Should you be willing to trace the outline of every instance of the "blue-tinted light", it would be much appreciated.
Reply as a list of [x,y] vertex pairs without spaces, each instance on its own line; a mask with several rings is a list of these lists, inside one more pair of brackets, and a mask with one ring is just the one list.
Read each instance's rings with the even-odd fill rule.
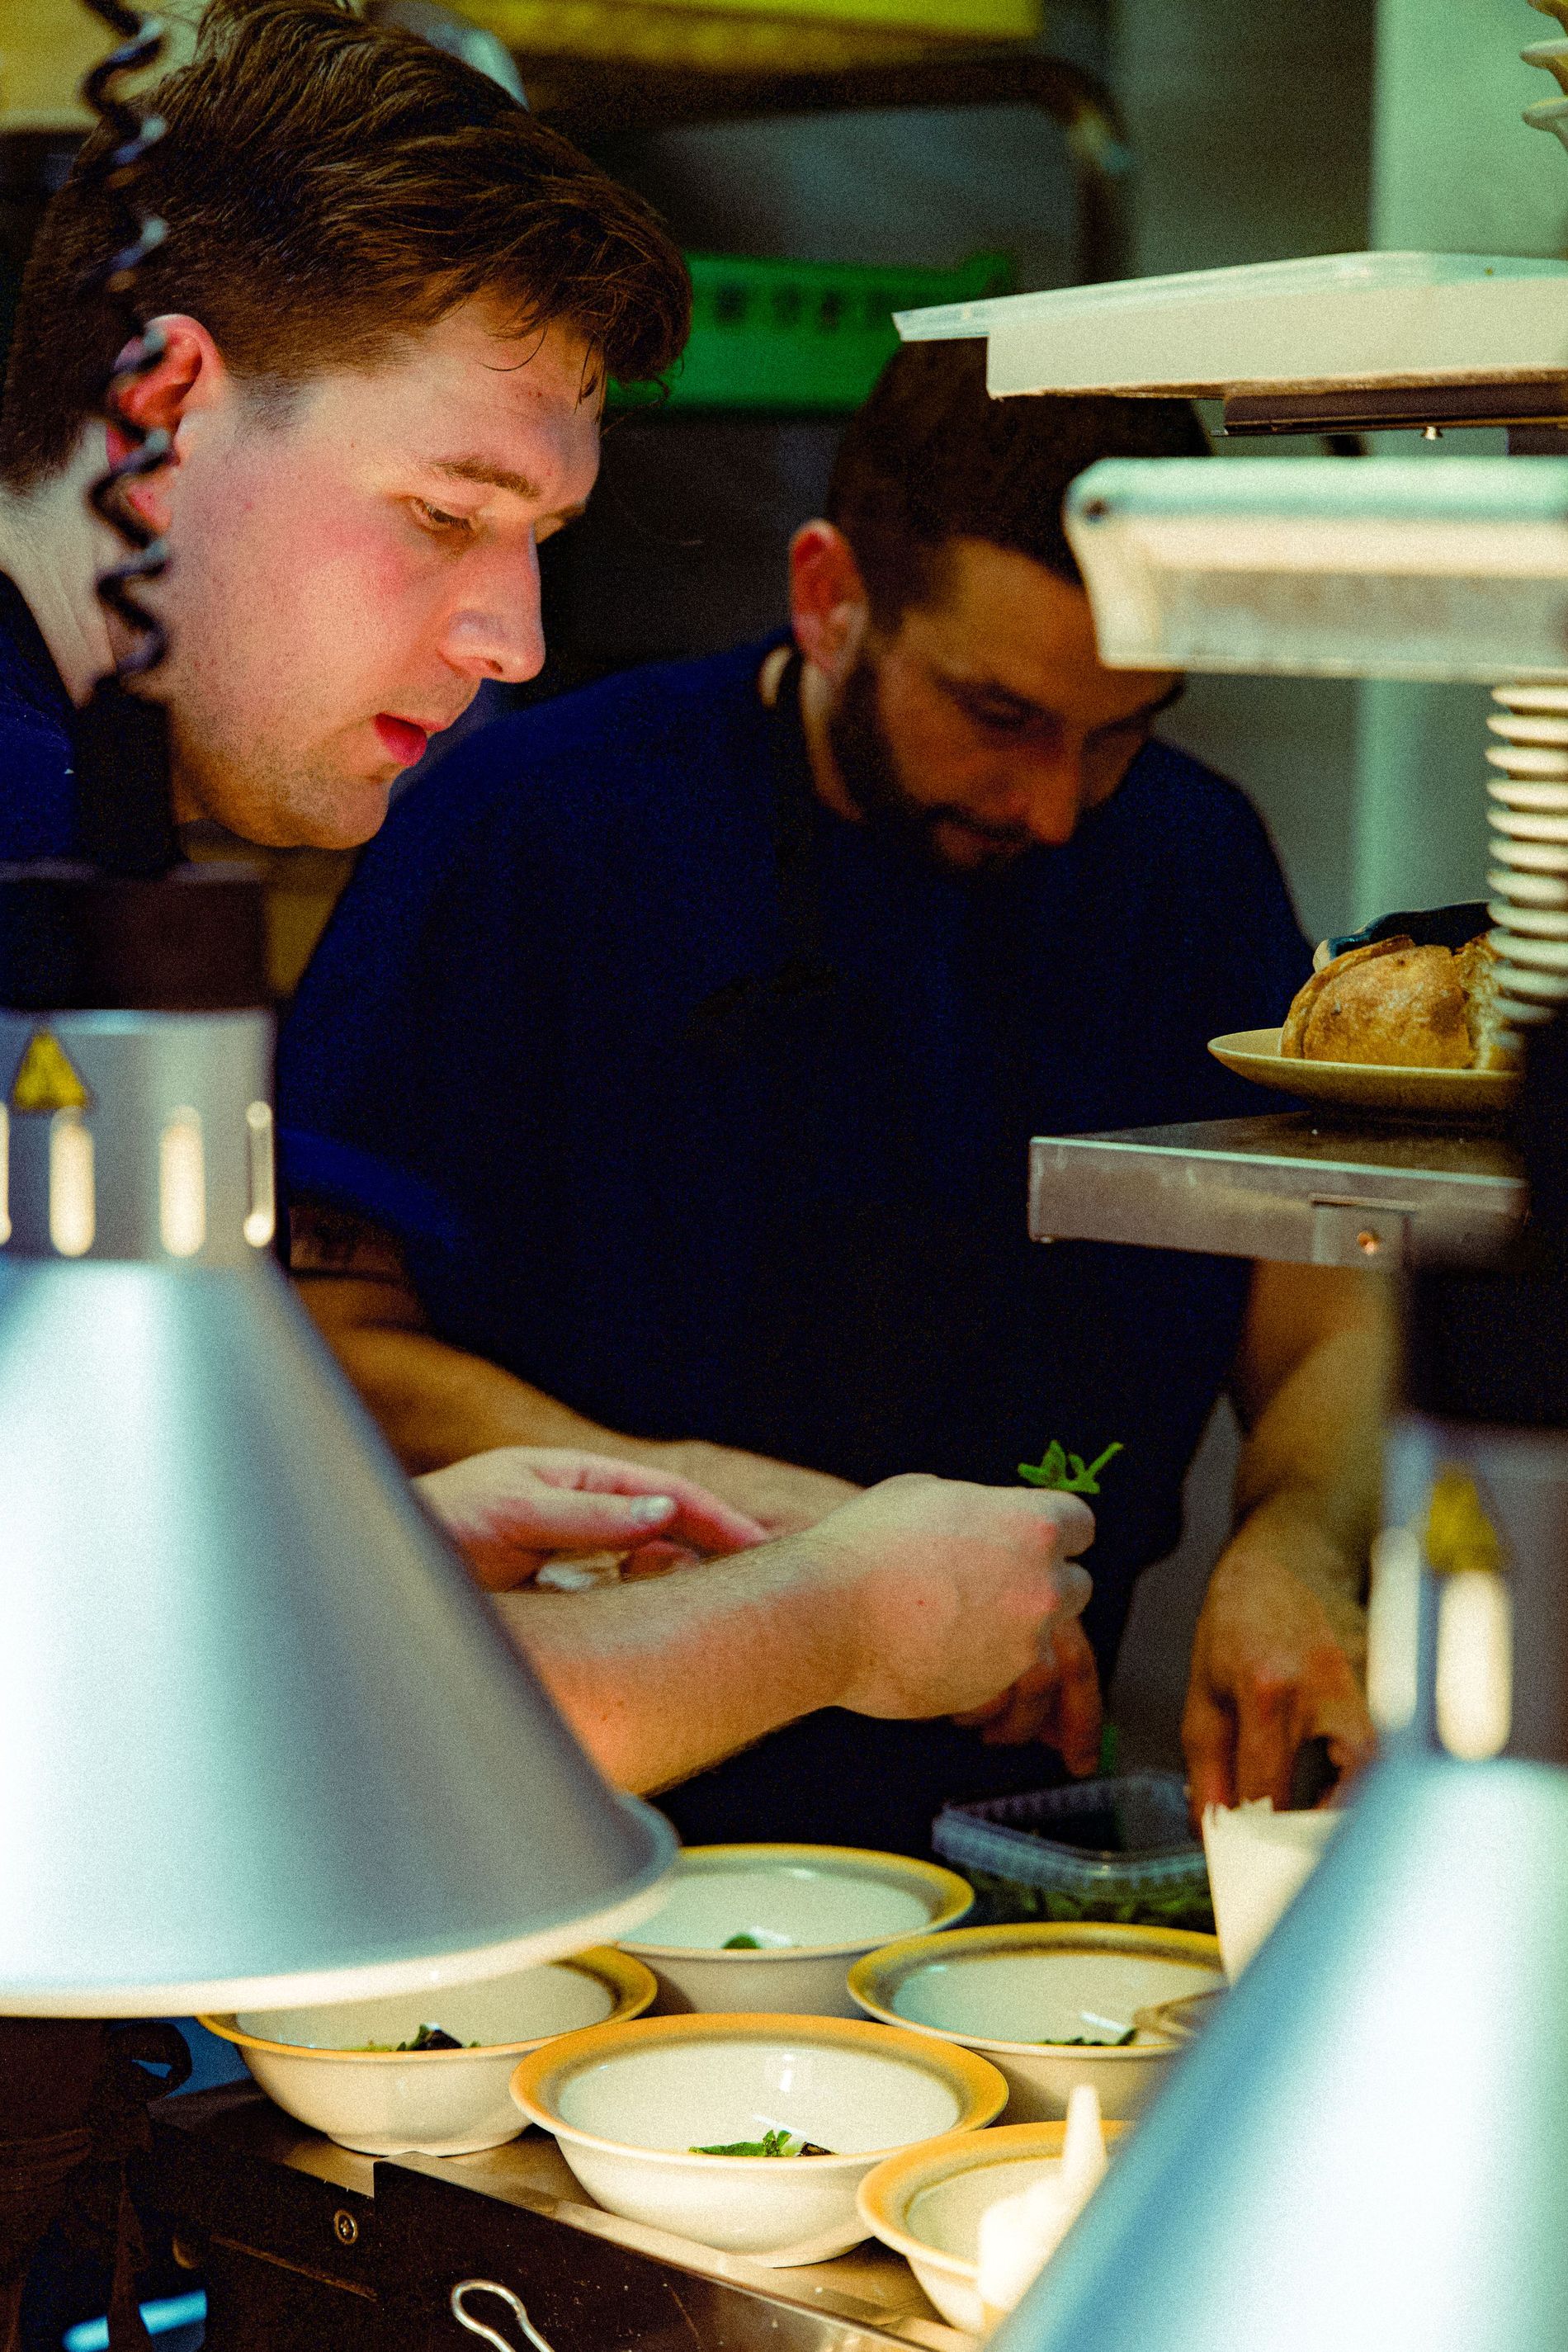
[[[142,2304],[141,2315],[149,2334],[154,2336],[200,2323],[206,2315],[205,2294],[198,2290],[179,2297]],[[109,2336],[107,2317],[100,2317],[73,2326],[63,2336],[63,2352],[107,2352]]]

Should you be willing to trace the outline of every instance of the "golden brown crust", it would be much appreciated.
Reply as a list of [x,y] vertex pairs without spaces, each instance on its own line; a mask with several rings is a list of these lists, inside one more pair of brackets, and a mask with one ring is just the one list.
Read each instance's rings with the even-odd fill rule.
[[1466,1017],[1466,998],[1451,951],[1442,947],[1408,945],[1384,958],[1347,971],[1319,994],[1308,1022],[1303,1045],[1304,1056],[1317,1060],[1417,1068],[1464,1068],[1471,1066],[1474,1051]]
[[1440,946],[1417,947],[1405,936],[1359,948],[1333,960],[1297,993],[1281,1033],[1280,1053],[1293,1057],[1395,1067],[1498,1070],[1513,1067],[1513,1058],[1495,1012],[1495,954],[1486,935],[1479,935],[1456,954]]
[[1309,1058],[1305,1041],[1310,1022],[1321,993],[1344,972],[1369,961],[1380,959],[1414,944],[1403,935],[1386,940],[1377,941],[1345,951],[1315,971],[1295,996],[1281,1030],[1279,1050],[1282,1056]]

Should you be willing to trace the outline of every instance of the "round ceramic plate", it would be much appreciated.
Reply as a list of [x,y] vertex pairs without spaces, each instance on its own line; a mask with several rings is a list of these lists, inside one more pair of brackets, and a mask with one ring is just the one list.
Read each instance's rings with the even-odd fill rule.
[[1237,1075],[1298,1097],[1369,1112],[1436,1114],[1462,1121],[1502,1111],[1511,1103],[1519,1085],[1518,1073],[1373,1066],[1281,1056],[1279,1028],[1262,1028],[1212,1038],[1207,1050]]

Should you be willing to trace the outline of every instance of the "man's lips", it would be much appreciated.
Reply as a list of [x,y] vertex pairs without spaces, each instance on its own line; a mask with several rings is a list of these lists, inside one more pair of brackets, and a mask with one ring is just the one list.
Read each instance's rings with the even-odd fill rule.
[[401,765],[412,765],[424,755],[431,730],[408,720],[383,713],[376,716],[374,724],[381,741],[390,756]]

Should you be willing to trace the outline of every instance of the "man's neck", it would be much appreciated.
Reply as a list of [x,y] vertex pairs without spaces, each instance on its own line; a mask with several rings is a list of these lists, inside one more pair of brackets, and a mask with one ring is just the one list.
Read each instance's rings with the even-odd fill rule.
[[863,823],[863,814],[845,787],[831,745],[829,728],[833,699],[832,687],[826,674],[803,656],[801,669],[799,699],[803,731],[814,783],[818,798],[835,814],[853,823]]
[[0,489],[0,565],[26,602],[68,691],[79,705],[88,700],[96,679],[113,666],[109,622],[93,587],[97,573],[122,553],[117,539],[85,505],[86,488],[102,469],[102,453],[86,443],[68,468],[24,494]]

